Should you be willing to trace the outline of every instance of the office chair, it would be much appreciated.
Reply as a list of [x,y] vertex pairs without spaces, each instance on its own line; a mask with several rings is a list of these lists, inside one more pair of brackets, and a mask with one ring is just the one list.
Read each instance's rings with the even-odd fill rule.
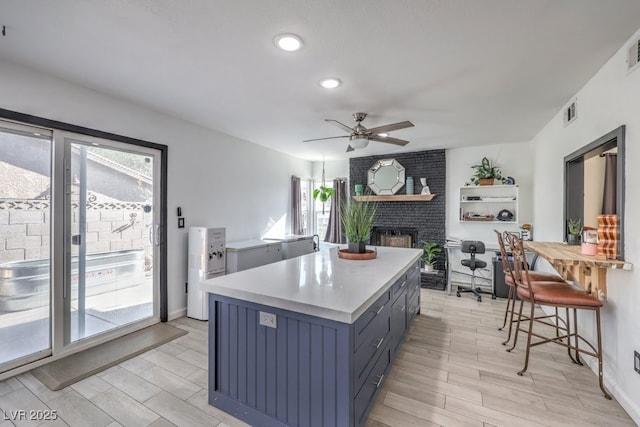
[[488,292],[482,290],[476,286],[475,281],[476,278],[475,273],[477,268],[486,268],[487,264],[485,261],[476,259],[476,254],[481,254],[485,253],[485,246],[483,242],[479,241],[461,241],[461,252],[470,254],[470,258],[461,260],[462,265],[469,268],[472,272],[471,276],[470,287],[467,288],[458,286],[456,294],[459,298],[461,292],[472,292],[477,298],[478,302],[482,302],[481,295],[483,293],[492,295],[492,299],[496,298],[494,291]]

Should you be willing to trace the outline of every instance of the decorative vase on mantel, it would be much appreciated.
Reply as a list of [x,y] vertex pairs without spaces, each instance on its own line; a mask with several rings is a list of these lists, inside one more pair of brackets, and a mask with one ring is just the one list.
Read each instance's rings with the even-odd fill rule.
[[348,245],[348,252],[351,253],[366,253],[366,243],[364,242],[349,242]]

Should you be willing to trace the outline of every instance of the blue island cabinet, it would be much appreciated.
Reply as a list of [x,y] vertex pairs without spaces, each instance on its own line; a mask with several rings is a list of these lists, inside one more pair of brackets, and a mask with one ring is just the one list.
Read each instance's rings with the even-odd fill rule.
[[214,294],[209,294],[209,403],[214,406],[244,421],[257,426],[359,426],[363,425],[410,322],[419,310],[419,265],[415,263],[403,273],[351,324],[276,308]]

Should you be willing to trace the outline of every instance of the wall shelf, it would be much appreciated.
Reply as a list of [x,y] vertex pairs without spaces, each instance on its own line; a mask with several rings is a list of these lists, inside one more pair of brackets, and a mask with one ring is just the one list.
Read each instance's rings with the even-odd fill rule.
[[[487,186],[465,186],[459,188],[459,223],[509,224],[518,223],[518,217],[519,187],[516,185],[491,185]],[[512,221],[500,221],[497,217],[504,209],[511,213],[512,217]],[[474,219],[466,219],[467,216],[473,216],[475,215],[487,217],[486,220]]]
[[417,194],[415,195],[377,195],[357,196],[353,196],[354,200],[359,201],[387,201],[391,202],[404,201],[428,201],[432,200],[435,196],[435,194]]

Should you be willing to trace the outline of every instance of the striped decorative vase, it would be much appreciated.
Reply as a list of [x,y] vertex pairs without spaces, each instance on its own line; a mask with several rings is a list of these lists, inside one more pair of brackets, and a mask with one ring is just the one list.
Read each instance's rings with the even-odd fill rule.
[[608,259],[617,259],[617,248],[619,231],[618,228],[618,215],[598,215],[598,228],[597,232],[598,236],[598,245],[597,252],[598,256],[604,257]]

